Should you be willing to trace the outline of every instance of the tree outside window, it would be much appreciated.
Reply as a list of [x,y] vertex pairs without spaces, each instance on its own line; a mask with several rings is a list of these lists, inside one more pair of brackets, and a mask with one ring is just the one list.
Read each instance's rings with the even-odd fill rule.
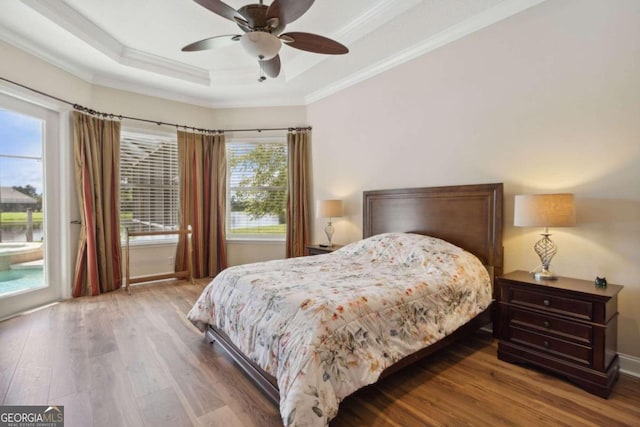
[[229,142],[227,148],[228,177],[229,181],[227,232],[230,237],[250,237],[263,238],[284,237],[286,230],[286,197],[288,168],[287,161],[287,148],[285,142],[253,143]]

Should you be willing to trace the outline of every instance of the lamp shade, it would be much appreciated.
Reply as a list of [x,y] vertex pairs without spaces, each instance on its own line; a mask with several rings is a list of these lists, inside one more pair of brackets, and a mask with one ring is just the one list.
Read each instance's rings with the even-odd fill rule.
[[275,36],[269,33],[261,31],[253,31],[243,34],[240,39],[240,42],[244,49],[254,58],[262,60],[269,60],[277,55],[281,47],[281,41]]
[[558,194],[515,195],[514,218],[514,225],[524,227],[570,227],[575,225],[576,221],[576,216],[574,198],[573,194],[562,193]]
[[343,205],[341,200],[318,200],[316,207],[316,217],[321,218],[328,218],[341,217],[343,214]]

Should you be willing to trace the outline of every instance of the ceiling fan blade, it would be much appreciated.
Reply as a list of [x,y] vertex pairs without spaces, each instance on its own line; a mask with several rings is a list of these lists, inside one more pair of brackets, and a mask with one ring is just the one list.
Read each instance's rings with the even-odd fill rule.
[[217,48],[228,46],[235,43],[240,40],[241,35],[223,35],[204,39],[190,44],[180,49],[185,52],[198,51]]
[[294,21],[303,15],[311,7],[315,0],[274,0],[269,7],[267,11],[267,20],[273,18],[278,18],[285,25]]
[[272,78],[276,78],[279,75],[281,67],[281,63],[279,55],[277,55],[270,60],[262,61],[258,61],[261,67],[265,74]]
[[274,0],[271,4],[267,10],[266,17],[267,23],[268,21],[277,19],[277,21],[278,25],[281,21],[280,5],[280,1],[278,0]]
[[341,44],[331,39],[319,35],[301,32],[291,32],[280,35],[280,37],[283,42],[289,46],[302,50],[316,53],[337,55],[338,54],[345,54],[349,52],[348,48]]
[[270,28],[270,32],[275,35],[279,34],[285,29],[286,23],[281,18],[280,8],[280,4],[279,0],[274,0],[269,7],[266,12],[265,17],[266,25]]
[[238,22],[238,19],[242,21],[247,22],[246,18],[236,10],[220,0],[193,0],[197,3],[203,7],[216,14],[234,22]]

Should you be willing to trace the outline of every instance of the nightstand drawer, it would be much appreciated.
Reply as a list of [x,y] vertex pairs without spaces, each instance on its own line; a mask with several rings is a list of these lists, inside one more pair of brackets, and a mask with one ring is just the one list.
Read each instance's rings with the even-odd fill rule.
[[545,293],[541,293],[527,290],[516,287],[510,287],[509,298],[509,303],[516,305],[533,308],[562,315],[588,320],[592,320],[593,312],[593,304],[588,301],[584,301],[573,298],[567,298]]
[[587,366],[591,365],[591,358],[592,351],[591,347],[572,343],[559,339],[514,327],[510,327],[510,342],[523,344],[554,356],[583,364]]
[[510,325],[533,330],[543,334],[552,334],[562,338],[571,340],[581,344],[591,346],[593,337],[592,327],[586,324],[560,319],[556,317],[521,309],[511,308],[509,311],[509,319]]

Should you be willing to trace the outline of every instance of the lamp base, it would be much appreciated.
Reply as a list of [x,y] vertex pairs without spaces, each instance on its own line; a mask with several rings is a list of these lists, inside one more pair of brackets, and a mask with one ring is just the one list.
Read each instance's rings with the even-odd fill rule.
[[333,245],[332,241],[332,237],[334,233],[334,228],[332,225],[331,220],[329,220],[327,225],[324,229],[328,242],[327,247],[331,248]]
[[535,280],[556,280],[557,276],[550,271],[551,260],[557,252],[557,247],[553,241],[549,237],[548,228],[545,227],[544,233],[541,234],[542,238],[535,244],[534,249],[541,261],[540,271],[533,270]]
[[559,278],[547,269],[544,268],[540,271],[533,272],[534,279],[537,280],[556,280]]

